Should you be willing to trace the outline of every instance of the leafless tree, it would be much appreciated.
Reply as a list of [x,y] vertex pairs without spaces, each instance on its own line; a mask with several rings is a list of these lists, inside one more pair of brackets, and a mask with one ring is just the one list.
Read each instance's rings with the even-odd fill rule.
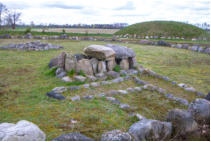
[[0,2],[0,30],[1,28],[2,23],[3,19],[2,21],[3,17],[2,19],[4,13],[8,10],[7,9],[5,5]]
[[17,22],[20,20],[21,13],[16,11],[9,11],[6,18],[6,21],[8,25],[11,25],[12,29],[15,29],[16,27]]

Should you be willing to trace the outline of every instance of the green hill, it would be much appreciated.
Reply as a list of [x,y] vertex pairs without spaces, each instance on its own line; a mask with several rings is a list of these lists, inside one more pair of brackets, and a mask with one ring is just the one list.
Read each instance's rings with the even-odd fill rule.
[[206,31],[202,29],[192,25],[184,23],[171,21],[151,21],[149,22],[145,22],[134,24],[125,28],[122,29],[115,33],[115,35],[123,35],[128,34],[133,35],[135,34],[141,36],[147,36],[145,35],[152,36],[165,36],[190,38],[207,37],[209,36],[209,33]]

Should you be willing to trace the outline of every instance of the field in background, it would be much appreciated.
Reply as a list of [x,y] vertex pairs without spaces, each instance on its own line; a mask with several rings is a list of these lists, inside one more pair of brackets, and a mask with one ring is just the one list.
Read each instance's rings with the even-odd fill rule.
[[[46,30],[45,28],[45,32],[63,32],[63,29],[66,31],[64,32],[71,33],[81,33],[96,34],[113,34],[118,31],[120,30],[118,29],[99,29],[83,28],[47,28]],[[32,28],[32,31],[36,31],[41,32],[43,31],[43,29],[39,28]],[[17,28],[16,31],[25,31],[25,28]]]

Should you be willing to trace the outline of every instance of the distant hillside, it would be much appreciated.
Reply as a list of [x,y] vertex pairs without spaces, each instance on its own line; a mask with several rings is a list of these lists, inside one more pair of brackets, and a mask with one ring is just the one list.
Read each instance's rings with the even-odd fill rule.
[[128,34],[133,35],[135,34],[141,36],[147,36],[145,35],[152,36],[169,36],[174,37],[172,36],[179,37],[189,38],[208,37],[209,35],[210,34],[206,31],[202,29],[192,25],[179,22],[169,21],[152,21],[148,22],[144,22],[131,25],[116,32],[115,35],[123,35]]

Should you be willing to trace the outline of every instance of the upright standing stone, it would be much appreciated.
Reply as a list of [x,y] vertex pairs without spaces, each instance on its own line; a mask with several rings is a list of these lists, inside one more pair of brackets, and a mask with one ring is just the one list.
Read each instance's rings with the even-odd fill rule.
[[65,64],[65,60],[66,54],[67,53],[64,52],[60,53],[61,54],[57,57],[58,59],[58,67],[63,68],[64,68]]
[[132,62],[131,66],[132,68],[137,67],[136,57],[134,57],[132,58]]
[[66,55],[65,64],[65,70],[68,71],[75,70],[76,68],[76,58],[72,55],[68,54]]
[[92,65],[92,68],[95,75],[97,73],[98,65],[98,60],[96,58],[92,58],[90,61]]
[[93,75],[93,71],[92,66],[90,60],[86,59],[82,59],[78,61],[76,65],[76,72],[84,71],[83,72],[88,75]]
[[104,61],[99,61],[98,64],[98,73],[103,73],[107,71],[106,69],[106,65]]
[[110,58],[106,60],[107,64],[107,67],[108,71],[113,71],[113,70],[116,65],[115,58],[113,57],[114,58]]
[[129,63],[127,59],[122,59],[120,63],[120,68],[123,70],[128,70],[129,68]]

